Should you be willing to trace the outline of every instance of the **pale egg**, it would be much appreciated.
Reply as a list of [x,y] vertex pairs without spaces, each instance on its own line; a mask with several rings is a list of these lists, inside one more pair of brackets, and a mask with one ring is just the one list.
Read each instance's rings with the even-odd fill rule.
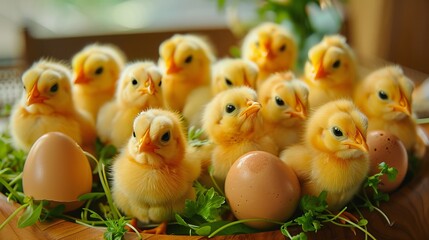
[[84,203],[78,201],[78,197],[83,194],[91,192],[92,186],[92,173],[90,165],[84,153],[78,144],[72,139],[63,133],[57,132],[50,132],[40,137],[33,145],[30,150],[24,166],[23,175],[23,191],[26,196],[30,196],[37,200],[47,200],[51,203],[49,207],[53,207],[59,204],[65,204],[65,211],[70,211],[78,208]]
[[[246,154],[239,158],[231,167],[227,175],[225,183],[225,193],[227,200],[234,215],[238,219],[246,219],[259,218],[275,220],[280,222],[284,222],[291,217],[297,208],[300,197],[300,187],[298,179],[293,170],[276,156],[267,152],[259,151],[254,151]],[[271,223],[259,221],[253,222],[244,223],[257,229],[268,229],[277,226]]]

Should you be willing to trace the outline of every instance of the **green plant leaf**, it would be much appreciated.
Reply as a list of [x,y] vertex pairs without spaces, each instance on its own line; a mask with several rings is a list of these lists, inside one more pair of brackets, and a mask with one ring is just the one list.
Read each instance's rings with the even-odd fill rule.
[[19,228],[23,228],[35,224],[38,220],[41,214],[43,206],[43,204],[41,201],[35,208],[34,203],[29,205],[26,209],[25,211],[18,220],[18,226]]
[[211,231],[211,227],[209,226],[204,226],[200,227],[196,229],[195,230],[196,234],[200,235],[201,236],[206,236],[210,235]]
[[92,192],[90,193],[86,193],[79,196],[78,199],[79,201],[83,201],[91,199],[98,199],[105,196],[107,194],[104,192]]

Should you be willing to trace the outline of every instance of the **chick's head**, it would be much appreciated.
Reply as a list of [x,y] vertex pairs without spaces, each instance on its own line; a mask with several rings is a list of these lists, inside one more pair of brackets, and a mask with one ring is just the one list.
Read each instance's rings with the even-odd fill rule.
[[243,86],[247,86],[254,89],[256,88],[256,82],[259,70],[256,64],[248,60],[242,59],[232,59],[229,58],[218,61],[213,67],[212,76],[212,91],[214,95],[220,92],[228,89],[234,87]]
[[349,81],[353,82],[356,77],[356,62],[354,54],[352,50],[346,42],[346,39],[340,35],[333,35],[329,36],[325,36],[321,42],[310,49],[308,53],[308,60],[305,66],[305,73],[307,78],[312,80],[315,83],[333,85],[342,84]]
[[293,68],[297,57],[297,45],[292,35],[285,28],[278,24],[269,22],[265,22],[257,26],[248,33],[244,39],[242,49],[243,58],[248,59],[256,63],[260,69],[268,72],[285,71]]
[[257,100],[256,92],[251,88],[243,86],[229,89],[222,92],[215,96],[205,108],[203,116],[203,128],[212,140],[216,143],[232,143],[248,138],[257,132],[260,122],[260,117],[258,113],[261,108],[261,104]]
[[61,63],[45,60],[39,60],[22,75],[22,80],[24,87],[26,99],[25,103],[28,109],[40,110],[43,109],[58,112],[66,113],[73,109],[73,104],[71,92],[71,73],[70,69]]
[[114,87],[122,69],[125,63],[125,56],[117,47],[110,45],[105,45],[93,44],[86,47],[81,51],[74,55],[72,59],[72,63],[73,71],[75,76],[74,80],[74,84],[77,84],[81,86],[89,86],[92,88],[99,90],[103,90],[110,89]]
[[141,164],[147,164],[153,166],[163,166],[165,165],[174,166],[180,163],[184,157],[186,145],[186,140],[183,128],[179,116],[171,111],[159,109],[151,109],[141,112],[135,119],[133,125],[133,132],[128,144],[128,150],[137,162]]
[[305,135],[306,141],[312,147],[320,151],[328,154],[332,154],[342,159],[353,158],[358,157],[368,152],[368,147],[366,143],[366,137],[368,122],[367,118],[362,112],[361,113],[351,100],[335,100],[327,103],[318,108],[312,115],[308,121]]
[[372,73],[364,79],[362,86],[357,93],[359,97],[359,107],[361,107],[365,113],[372,117],[377,117],[388,120],[399,120],[412,115],[412,94],[414,87],[412,80],[405,76],[402,70],[399,66],[387,66]]
[[202,68],[206,68],[209,67],[214,58],[212,47],[204,40],[198,36],[188,34],[188,35],[177,34],[172,37],[162,42],[159,48],[159,53],[160,57],[159,61],[159,65],[164,73],[168,75],[173,74],[182,74],[187,75],[195,73],[200,73]]
[[153,62],[147,61],[145,62],[138,62],[128,65],[124,70],[119,80],[116,95],[119,100],[122,104],[140,107],[147,105],[153,106],[154,105],[162,106],[162,94],[161,90],[162,80],[161,72]]
[[307,86],[303,81],[296,79],[292,72],[286,72],[284,73],[278,73],[271,76],[263,83],[258,91],[258,98],[263,107],[261,111],[264,121],[285,126],[291,126],[298,122],[307,119],[308,99],[309,91]]

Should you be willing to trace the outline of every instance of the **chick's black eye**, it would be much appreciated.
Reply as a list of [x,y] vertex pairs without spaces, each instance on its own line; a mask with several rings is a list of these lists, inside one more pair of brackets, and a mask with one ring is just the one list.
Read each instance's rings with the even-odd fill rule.
[[379,98],[383,100],[387,100],[388,99],[388,95],[383,91],[379,91],[378,94]]
[[158,85],[160,88],[162,84],[162,81],[160,81]]
[[343,132],[337,127],[333,127],[332,130],[333,134],[338,137],[339,137],[343,136]]
[[170,139],[170,131],[169,131],[165,133],[161,136],[161,141],[166,142],[168,142]]
[[225,77],[225,82],[228,86],[232,86],[233,84],[230,79],[226,78]]
[[132,134],[135,139],[136,135],[136,134],[134,130]]
[[133,85],[137,85],[138,83],[139,82],[135,79],[133,79],[132,82]]
[[284,44],[278,49],[282,52],[286,50],[286,44]]
[[227,104],[229,105],[226,105],[225,110],[227,113],[231,113],[237,108],[233,105],[231,104]]
[[95,72],[96,75],[98,75],[102,74],[104,69],[102,68],[104,67],[98,67]]
[[185,63],[189,64],[190,63],[191,63],[193,59],[192,55],[188,56],[185,60]]
[[339,68],[341,65],[341,61],[340,60],[336,60],[333,64],[332,67],[335,68]]
[[255,46],[258,47],[259,47],[259,42],[257,42],[259,41],[255,42]]
[[58,84],[57,83],[55,84],[50,88],[50,92],[54,92],[53,93],[58,91]]
[[275,99],[276,103],[278,106],[282,106],[286,104],[284,102],[279,96],[276,96]]

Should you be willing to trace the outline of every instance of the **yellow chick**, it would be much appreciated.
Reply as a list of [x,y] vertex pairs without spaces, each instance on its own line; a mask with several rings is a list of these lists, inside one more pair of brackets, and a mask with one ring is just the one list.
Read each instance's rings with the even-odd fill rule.
[[293,69],[296,61],[298,52],[297,45],[291,33],[284,27],[278,24],[270,22],[265,22],[252,29],[245,37],[241,48],[242,54],[242,58],[255,62],[259,68],[259,72],[257,84],[257,89],[263,81],[271,74],[277,72],[281,72]]
[[36,140],[43,135],[47,133],[56,131],[64,133],[70,137],[86,150],[92,151],[95,144],[96,135],[94,123],[89,116],[82,112],[78,111],[73,103],[71,85],[71,70],[61,63],[48,60],[40,60],[32,65],[29,69],[25,71],[22,77],[22,82],[24,86],[24,92],[22,98],[15,106],[10,117],[11,133],[14,145],[18,148],[28,151]]
[[189,34],[177,34],[161,43],[159,50],[160,58],[158,64],[163,72],[163,90],[164,102],[170,109],[182,112],[189,94],[195,89],[202,86],[208,86],[210,83],[211,65],[215,58],[211,47],[206,40],[201,37]]
[[220,92],[233,87],[242,86],[246,86],[256,89],[256,81],[258,74],[258,66],[249,60],[227,58],[216,62],[212,68],[211,86],[201,87],[195,90],[189,95],[185,106],[183,110],[183,115],[190,125],[201,129],[202,119],[202,115],[204,108],[213,97]]
[[315,108],[329,101],[344,98],[352,98],[353,89],[357,80],[357,62],[353,51],[347,43],[345,38],[340,35],[331,35],[329,36],[325,36],[322,41],[310,49],[308,55],[308,60],[306,63],[304,71],[304,78],[310,89],[309,104],[311,108]]
[[278,154],[278,149],[273,140],[262,132],[262,120],[259,112],[261,108],[261,104],[257,100],[256,91],[248,87],[237,87],[226,90],[216,95],[210,103],[206,106],[203,116],[203,128],[210,139],[215,145],[213,150],[211,159],[214,172],[212,172],[217,182],[223,186],[224,181],[229,170],[232,165],[239,157],[248,152],[255,150],[266,151],[276,155]]
[[413,116],[412,105],[412,94],[414,87],[412,80],[405,76],[402,70],[399,66],[387,66],[373,72],[366,77],[357,88],[355,92],[355,102],[362,112],[366,114],[369,120],[368,131],[379,130],[385,130],[395,135],[401,140],[408,151],[413,152],[419,157],[423,157],[426,151],[425,140],[418,134],[418,127]]
[[317,196],[323,191],[327,191],[327,198],[328,208],[332,210],[338,210],[348,203],[357,192],[368,173],[370,164],[368,154],[368,147],[366,143],[367,123],[367,119],[365,115],[359,111],[352,101],[343,99],[329,102],[316,110],[310,117],[306,125],[304,140],[302,144],[289,147],[280,154],[280,158],[287,164],[294,169],[301,184],[302,194]]
[[114,96],[116,83],[125,64],[125,56],[119,49],[112,45],[106,45],[94,44],[87,46],[72,57],[72,64],[74,75],[74,80],[73,95],[75,103],[78,108],[87,111],[95,121],[99,110],[103,104],[111,100]]
[[285,149],[286,147],[299,142],[303,133],[304,124],[307,117],[308,101],[309,90],[307,85],[302,81],[296,78],[292,72],[288,71],[288,72],[274,74],[265,81],[258,90],[258,100],[263,106],[261,112],[264,122],[264,129],[273,139],[276,143],[279,149]]
[[195,199],[195,192],[192,186],[193,181],[197,179],[200,173],[200,163],[185,159],[187,141],[178,115],[170,111],[158,109],[150,109],[139,114],[134,120],[132,136],[114,161],[112,168],[113,177],[112,194],[115,205],[128,216],[135,218],[144,223],[162,223],[158,228],[154,229],[155,233],[165,233],[166,222],[173,219],[175,212],[179,213],[185,208],[185,199]]
[[135,118],[140,112],[149,108],[163,108],[163,100],[161,88],[162,82],[162,78],[161,73],[157,66],[151,61],[138,61],[127,66],[122,73],[118,83],[115,98],[101,107],[98,114],[96,126],[98,135],[102,142],[107,142],[119,148],[126,144],[133,131],[132,125]]
[[211,85],[213,96],[217,94],[222,91],[229,89],[233,87],[243,86],[247,86],[253,89],[256,89],[256,83],[259,71],[258,66],[251,61],[244,59],[236,58],[238,59],[226,58],[215,63],[213,66]]

